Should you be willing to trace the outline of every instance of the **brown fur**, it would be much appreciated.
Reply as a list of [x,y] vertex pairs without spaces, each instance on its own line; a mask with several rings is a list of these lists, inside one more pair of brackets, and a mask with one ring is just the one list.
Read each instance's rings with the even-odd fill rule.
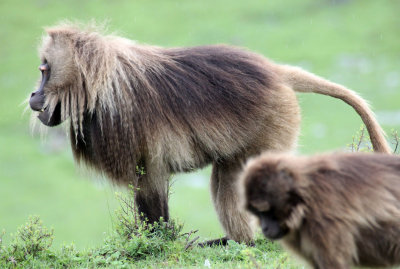
[[[161,216],[168,220],[168,210],[166,198],[166,183],[170,173],[189,171],[213,163],[211,185],[212,197],[221,222],[229,238],[240,241],[249,241],[253,237],[247,213],[237,211],[238,200],[235,190],[236,176],[245,160],[265,150],[291,151],[295,146],[300,124],[300,111],[294,90],[301,89],[330,95],[347,100],[360,113],[370,132],[374,148],[378,151],[389,152],[383,133],[365,102],[351,91],[298,69],[278,65],[257,54],[239,48],[223,45],[217,45],[186,48],[163,48],[138,44],[123,38],[103,35],[92,29],[82,29],[72,24],[65,24],[47,29],[40,51],[42,62],[47,61],[50,68],[50,79],[43,88],[45,99],[45,112],[39,114],[39,118],[45,124],[50,122],[45,115],[62,115],[57,119],[51,120],[51,126],[70,118],[71,144],[75,158],[103,173],[116,182],[126,184],[135,183],[141,188],[137,197],[139,208],[151,220],[156,220]],[[147,173],[140,181],[136,183],[135,165],[143,165]]]
[[365,266],[389,266],[400,264],[400,157],[392,155],[359,153],[355,154],[345,153],[308,157],[298,157],[282,154],[265,154],[249,162],[241,177],[242,194],[244,207],[256,214],[260,220],[264,235],[278,239],[287,247],[301,256],[315,268],[348,268],[352,265]]

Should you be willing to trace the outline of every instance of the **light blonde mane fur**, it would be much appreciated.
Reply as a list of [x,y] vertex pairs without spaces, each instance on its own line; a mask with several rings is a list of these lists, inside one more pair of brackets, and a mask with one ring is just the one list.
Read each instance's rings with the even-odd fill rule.
[[[141,46],[130,40],[112,35],[103,35],[104,26],[93,24],[83,26],[77,23],[65,22],[54,27],[46,28],[47,35],[43,37],[42,45],[38,51],[43,62],[50,46],[62,45],[64,49],[68,49],[75,69],[74,79],[68,86],[60,88],[47,94],[45,106],[48,106],[51,115],[57,103],[61,102],[61,116],[63,121],[70,118],[75,134],[82,134],[83,111],[96,112],[100,119],[105,111],[112,116],[123,106],[121,115],[140,109],[128,90],[131,86],[132,80],[135,84],[134,87],[139,89],[141,84],[147,88],[148,99],[152,97],[152,90],[150,84],[146,82],[147,78],[143,72],[149,68],[155,71],[162,68],[160,61],[168,61],[152,46]],[[78,46],[82,43],[83,47],[73,48],[73,46]]]

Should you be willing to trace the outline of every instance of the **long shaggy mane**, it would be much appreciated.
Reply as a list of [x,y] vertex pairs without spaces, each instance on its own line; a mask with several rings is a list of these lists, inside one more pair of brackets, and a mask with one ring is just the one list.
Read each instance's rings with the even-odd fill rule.
[[[152,57],[145,57],[133,50],[134,42],[114,35],[104,35],[105,26],[93,23],[84,25],[79,23],[63,22],[57,26],[45,29],[48,35],[44,36],[41,49],[49,42],[49,37],[56,37],[60,34],[71,40],[73,62],[78,71],[76,77],[77,81],[73,81],[67,88],[63,88],[46,96],[46,104],[51,114],[59,101],[61,104],[61,112],[62,120],[70,119],[76,134],[82,134],[83,113],[87,111],[91,113],[96,112],[100,120],[104,112],[108,113],[112,116],[116,114],[122,116],[134,109],[137,104],[134,100],[135,96],[128,89],[139,89],[139,82],[146,83],[144,72],[149,64],[152,68],[161,68],[156,61],[150,63]],[[156,50],[152,50],[151,47],[146,46],[146,54],[156,54]],[[164,57],[157,55],[158,60]],[[99,124],[103,128],[101,120]],[[135,48],[140,49],[136,44]]]

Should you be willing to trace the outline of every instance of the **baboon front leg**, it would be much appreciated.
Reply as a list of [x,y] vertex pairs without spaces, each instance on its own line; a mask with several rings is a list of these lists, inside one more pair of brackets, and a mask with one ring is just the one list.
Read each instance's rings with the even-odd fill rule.
[[[305,239],[313,243],[314,251],[312,255],[313,264],[314,268],[323,269],[334,269],[338,268],[343,269],[350,269],[352,261],[352,249],[354,248],[353,241],[351,234],[347,230],[347,226],[337,224],[334,230],[336,229],[336,232],[324,233],[316,234],[315,232],[309,235],[311,239]],[[320,231],[324,231],[328,230],[326,227],[322,227]],[[322,242],[330,242],[328,243],[324,243]]]
[[240,242],[251,243],[253,236],[253,229],[251,225],[251,216],[241,208],[236,186],[238,175],[242,167],[242,163],[239,159],[235,161],[225,162],[219,162],[214,164],[211,179],[211,191],[212,197],[217,214],[226,234],[226,237],[206,242],[207,245],[223,244],[227,244],[227,239],[231,239]]
[[152,177],[152,174],[146,174],[140,178],[137,185],[138,189],[135,195],[135,199],[138,210],[141,215],[143,215],[142,219],[146,219],[150,223],[154,222],[159,221],[161,216],[166,223],[169,219],[168,205],[167,188],[168,181],[167,180],[168,177]]

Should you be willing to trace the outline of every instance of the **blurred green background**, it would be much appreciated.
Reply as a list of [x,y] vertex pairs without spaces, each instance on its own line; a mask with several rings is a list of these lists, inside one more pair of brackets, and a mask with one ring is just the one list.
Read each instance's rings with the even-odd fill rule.
[[[37,48],[45,26],[50,26],[64,19],[109,21],[109,30],[143,43],[165,46],[189,46],[218,43],[225,43],[243,46],[260,53],[275,61],[301,66],[310,71],[355,90],[370,102],[380,122],[388,133],[393,129],[400,130],[400,0],[338,0],[334,1],[322,0],[239,1],[225,0],[182,1],[148,0],[137,1],[119,0],[88,1],[84,0],[57,1],[53,0],[0,0],[0,231],[4,228],[9,235],[32,214],[39,214],[47,226],[55,227],[55,245],[73,242],[80,248],[101,244],[104,233],[112,228],[112,215],[117,205],[115,194],[119,189],[98,178],[75,167],[64,130],[60,127],[50,130],[45,141],[29,130],[29,112],[22,114],[26,105],[21,104],[34,88],[39,78]],[[351,108],[340,101],[328,97],[302,93],[299,97],[302,109],[303,121],[298,150],[302,153],[308,153],[345,148],[362,124],[359,117]],[[176,176],[170,203],[171,215],[184,222],[186,230],[198,229],[202,238],[211,238],[222,234],[210,200],[208,189],[209,168],[194,174]]]

